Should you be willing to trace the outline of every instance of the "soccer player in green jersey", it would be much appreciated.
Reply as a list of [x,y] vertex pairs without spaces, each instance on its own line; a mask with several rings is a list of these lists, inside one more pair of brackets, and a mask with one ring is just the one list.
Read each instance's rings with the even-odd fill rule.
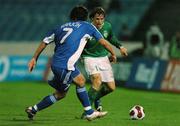
[[[115,90],[115,83],[111,65],[111,63],[110,65],[111,59],[108,58],[108,51],[102,46],[98,43],[96,41],[93,37],[86,45],[82,55],[84,62],[85,68],[87,73],[90,77],[92,84],[92,85],[89,90],[88,94],[90,99],[91,104],[95,103],[94,104],[97,111],[102,111],[102,106],[100,102],[100,98],[110,93]],[[116,46],[120,51],[121,55],[126,56],[127,56],[127,49],[123,47],[113,33],[112,30],[111,24],[109,22],[105,21],[105,13],[104,9],[100,7],[95,7],[92,11],[89,16],[91,20],[93,25],[98,29],[105,39],[109,41],[112,45]]]

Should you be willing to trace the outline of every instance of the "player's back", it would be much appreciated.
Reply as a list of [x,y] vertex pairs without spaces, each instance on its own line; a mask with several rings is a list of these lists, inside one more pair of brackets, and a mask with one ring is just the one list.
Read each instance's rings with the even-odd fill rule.
[[[54,37],[54,41],[56,46],[55,48],[55,52],[53,57],[52,64],[61,68],[66,68],[69,70],[73,70],[75,62],[78,60],[87,41],[87,39],[91,38],[95,33],[96,32],[94,27],[89,23],[84,21],[78,21],[74,22],[69,22],[58,27],[54,30],[53,31]],[[101,38],[101,37],[102,36],[98,37]]]

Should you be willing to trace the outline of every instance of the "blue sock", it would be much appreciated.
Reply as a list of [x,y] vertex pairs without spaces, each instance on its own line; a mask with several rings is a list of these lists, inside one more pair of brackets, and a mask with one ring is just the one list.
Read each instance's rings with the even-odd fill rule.
[[54,95],[50,95],[45,97],[41,100],[43,101],[41,101],[37,104],[33,106],[34,110],[36,110],[36,112],[46,108],[50,106],[56,102],[57,100]]
[[76,87],[76,92],[78,97],[84,108],[85,112],[85,113],[89,115],[93,113],[94,111],[91,107],[88,95],[85,87]]

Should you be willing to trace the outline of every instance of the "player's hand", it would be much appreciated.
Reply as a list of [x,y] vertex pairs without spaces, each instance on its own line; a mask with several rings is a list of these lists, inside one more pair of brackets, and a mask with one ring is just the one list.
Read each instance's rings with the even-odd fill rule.
[[116,55],[111,55],[109,58],[110,62],[115,63],[117,59]]
[[31,71],[35,68],[36,64],[36,59],[34,58],[32,58],[29,62],[28,64],[29,72],[33,72]]
[[127,49],[125,47],[121,47],[120,50],[121,55],[124,56],[128,56]]

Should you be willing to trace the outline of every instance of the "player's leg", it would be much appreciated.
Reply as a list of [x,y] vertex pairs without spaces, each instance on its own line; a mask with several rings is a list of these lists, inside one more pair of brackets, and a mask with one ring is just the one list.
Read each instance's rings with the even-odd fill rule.
[[100,112],[101,111],[103,110],[102,105],[101,99],[96,99],[94,102],[94,106],[96,110]]
[[42,110],[52,105],[59,100],[65,97],[66,94],[68,90],[70,85],[67,80],[69,80],[69,77],[71,73],[71,71],[69,71],[61,69],[54,69],[53,67],[52,71],[53,69],[54,76],[53,80],[52,80],[48,82],[50,86],[51,86],[55,89],[57,90],[52,94],[45,97],[38,103],[33,106],[28,107],[25,111],[27,112],[29,119],[33,119],[34,116],[37,112]]
[[45,97],[38,103],[33,106],[31,106],[27,108],[25,109],[27,110],[25,110],[28,115],[29,120],[30,119],[34,119],[33,118],[37,112],[42,110],[52,105],[59,100],[65,97],[66,93],[67,92],[60,93],[62,92],[57,91],[55,92],[51,95],[49,95]]
[[99,111],[103,110],[102,109],[102,105],[100,99],[102,97],[106,95],[115,90],[115,83],[112,69],[111,65],[109,61],[108,57],[105,57],[101,58],[101,60],[99,66],[100,71],[101,69],[100,73],[102,80],[103,83],[106,83],[104,84],[101,84],[101,87],[96,96],[96,99],[94,103],[95,104],[95,108]]
[[100,112],[94,111],[91,107],[91,106],[87,92],[85,86],[85,79],[84,77],[81,73],[75,77],[74,78],[73,80],[76,85],[76,91],[78,98],[82,104],[84,108],[84,110],[83,117],[90,121],[97,118],[105,116],[108,113],[106,112]]
[[94,102],[94,105],[97,111],[102,111],[102,104],[100,99],[106,95],[114,91],[115,89],[115,82],[106,82],[108,83],[103,83],[101,86],[101,87],[96,96],[96,98]]
[[98,93],[97,98],[98,99],[114,91],[116,87],[115,84],[115,82],[106,82],[108,83],[103,83],[101,87],[101,88]]
[[91,82],[92,84],[90,88],[89,89],[88,93],[91,104],[91,105],[93,104],[99,89],[100,89],[101,81],[101,77],[99,68],[98,64],[99,62],[99,58],[96,58],[88,57],[84,59],[84,61],[85,69],[87,73],[90,77]]
[[101,77],[100,73],[97,73],[95,74],[90,75],[91,82],[92,84],[90,88],[89,89],[88,94],[90,99],[91,105],[93,104],[96,99],[98,92],[100,89],[102,81],[101,83]]
[[55,92],[51,95],[49,95],[43,98],[42,101],[41,101],[33,107],[36,111],[40,111],[50,106],[61,99],[64,98],[67,92],[61,92],[57,91]]
[[78,98],[82,104],[84,108],[85,113],[89,115],[93,113],[94,112],[92,108],[91,107],[87,92],[85,86],[85,79],[84,77],[80,72],[79,75],[76,76],[73,80],[76,85],[76,93],[78,97]]

